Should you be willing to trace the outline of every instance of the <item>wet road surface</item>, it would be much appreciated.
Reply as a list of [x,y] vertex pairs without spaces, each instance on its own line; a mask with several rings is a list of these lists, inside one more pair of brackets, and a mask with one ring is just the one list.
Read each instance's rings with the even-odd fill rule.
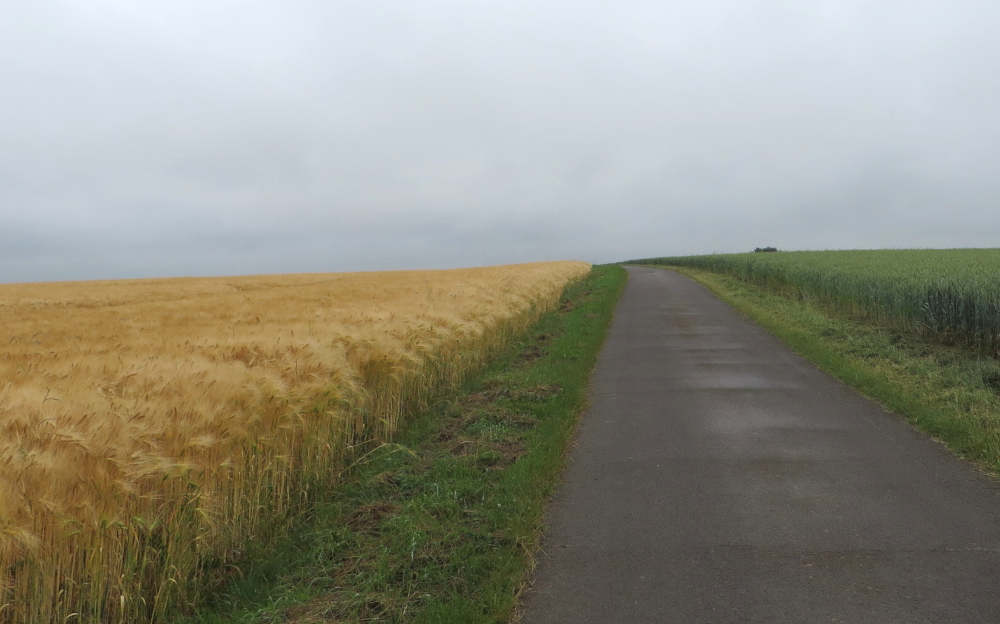
[[663,269],[629,268],[630,280],[592,380],[593,399],[550,514],[534,586],[526,597],[524,624],[729,623],[1000,623],[1000,487],[891,414],[815,368],[690,279]]

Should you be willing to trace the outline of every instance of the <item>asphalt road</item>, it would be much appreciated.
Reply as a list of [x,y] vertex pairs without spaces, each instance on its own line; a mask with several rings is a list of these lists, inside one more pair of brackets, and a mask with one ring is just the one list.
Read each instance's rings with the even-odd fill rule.
[[593,402],[584,419],[561,489],[552,504],[535,583],[526,598],[524,624],[741,623],[1000,623],[1000,486],[949,454],[945,448],[806,362],[690,279],[663,269],[629,268],[630,279],[592,381]]

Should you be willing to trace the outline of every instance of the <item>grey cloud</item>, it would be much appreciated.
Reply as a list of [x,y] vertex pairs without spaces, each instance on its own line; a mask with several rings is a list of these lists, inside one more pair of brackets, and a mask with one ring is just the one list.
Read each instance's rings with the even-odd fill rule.
[[110,0],[17,2],[0,8],[0,114],[0,280],[440,267],[565,258],[599,262],[654,255],[742,250],[769,243],[785,248],[994,245],[1000,225],[1000,119],[994,114],[1000,104],[1000,7],[988,2],[813,2],[708,0],[700,3],[628,2],[489,2],[176,2],[153,6]]

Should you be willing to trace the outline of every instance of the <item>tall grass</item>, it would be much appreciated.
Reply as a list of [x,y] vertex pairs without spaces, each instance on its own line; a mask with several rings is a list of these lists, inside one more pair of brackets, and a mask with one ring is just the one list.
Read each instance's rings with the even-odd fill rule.
[[564,262],[453,271],[301,275],[13,285],[0,286],[0,338],[6,347],[0,359],[0,457],[0,623],[9,624],[64,622],[162,622],[195,603],[205,588],[231,574],[248,542],[262,539],[302,509],[314,490],[329,487],[351,456],[392,435],[401,421],[475,370],[555,303],[566,283],[587,273],[588,264]]
[[933,335],[943,340],[961,342],[994,355],[1000,355],[1000,249],[955,249],[951,250],[899,250],[756,253],[654,258],[630,261],[635,264],[686,266],[727,274],[743,281],[780,290],[801,298],[810,299],[899,328]]

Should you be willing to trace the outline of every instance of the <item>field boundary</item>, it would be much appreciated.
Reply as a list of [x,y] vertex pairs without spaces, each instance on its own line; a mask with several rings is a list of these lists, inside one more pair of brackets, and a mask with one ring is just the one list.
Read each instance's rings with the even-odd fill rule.
[[247,556],[239,578],[218,593],[215,602],[185,622],[209,624],[244,624],[278,621],[299,624],[327,621],[420,622],[503,622],[513,617],[520,593],[530,574],[542,527],[544,508],[557,483],[574,429],[587,403],[589,379],[626,280],[626,272],[618,266],[594,267],[589,276],[567,288],[557,309],[545,315],[518,343],[459,393],[439,402],[402,429],[392,443],[380,446],[353,467],[342,486],[312,507],[308,516],[283,539]]

